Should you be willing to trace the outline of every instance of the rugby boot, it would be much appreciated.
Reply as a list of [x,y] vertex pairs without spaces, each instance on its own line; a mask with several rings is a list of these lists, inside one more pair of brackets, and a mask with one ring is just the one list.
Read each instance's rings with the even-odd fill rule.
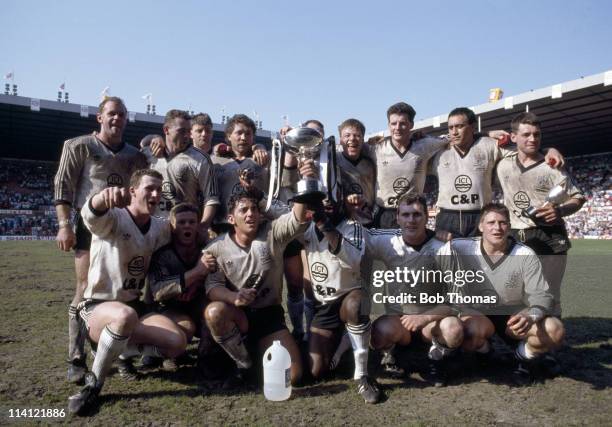
[[134,381],[140,379],[140,373],[136,369],[133,364],[132,358],[124,359],[119,357],[116,362],[117,370],[119,375],[123,380],[130,381]]
[[378,385],[376,381],[367,376],[362,376],[358,381],[357,388],[358,394],[361,395],[365,402],[371,404],[375,404],[380,401],[381,393]]
[[101,384],[98,384],[96,376],[92,372],[88,372],[85,376],[84,381],[85,381],[85,385],[79,393],[69,397],[68,408],[69,413],[75,414],[80,416],[85,415],[98,404],[98,398],[101,388]]
[[76,359],[68,361],[67,380],[69,382],[77,384],[83,384],[87,371],[88,371],[86,363],[84,358],[82,359]]

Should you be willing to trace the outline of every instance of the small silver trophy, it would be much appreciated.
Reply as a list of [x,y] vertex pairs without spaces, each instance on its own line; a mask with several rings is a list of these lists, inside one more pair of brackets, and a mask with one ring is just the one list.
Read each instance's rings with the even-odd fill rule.
[[[569,199],[569,196],[566,191],[563,185],[559,184],[551,189],[546,197],[546,201],[544,203],[541,207],[544,207],[548,205],[555,207],[560,205]],[[522,210],[523,215],[530,218],[533,222],[537,222],[540,220],[536,216],[538,207],[530,206]]]
[[336,153],[335,140],[333,136],[326,139],[316,130],[308,127],[300,127],[291,130],[286,135],[282,144],[278,139],[273,139],[272,146],[270,174],[270,187],[268,204],[271,204],[272,198],[278,198],[282,179],[285,150],[295,156],[300,163],[313,159],[319,170],[319,178],[301,177],[297,184],[297,193],[290,201],[314,205],[326,198],[336,201],[337,178],[336,173]]

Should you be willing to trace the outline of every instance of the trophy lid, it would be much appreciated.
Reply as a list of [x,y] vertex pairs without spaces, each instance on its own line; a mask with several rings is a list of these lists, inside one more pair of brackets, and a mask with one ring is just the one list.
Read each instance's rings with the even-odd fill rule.
[[323,139],[322,135],[316,130],[311,128],[305,127],[299,127],[293,129],[286,134],[284,142],[288,146],[297,150],[301,147],[308,148],[316,147],[322,143]]

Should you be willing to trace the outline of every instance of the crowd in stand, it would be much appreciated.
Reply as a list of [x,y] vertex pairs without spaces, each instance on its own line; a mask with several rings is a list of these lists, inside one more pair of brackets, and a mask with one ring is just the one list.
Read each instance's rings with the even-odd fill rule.
[[[31,214],[22,213],[0,214],[0,235],[25,235],[52,236],[56,234],[57,222],[55,215],[49,215],[48,211],[53,211],[53,197],[52,184],[57,164],[49,162],[36,162],[17,160],[0,159],[0,210],[24,210],[35,211]],[[609,225],[612,221],[612,152],[601,155],[577,157],[568,159],[568,169],[587,198],[587,203],[579,212],[565,219],[570,238],[603,238],[612,239],[612,232]],[[425,189],[428,205],[434,206],[437,199],[437,182],[429,176]],[[502,200],[501,193],[497,192],[493,194],[495,200]],[[429,219],[433,229],[433,218]]]

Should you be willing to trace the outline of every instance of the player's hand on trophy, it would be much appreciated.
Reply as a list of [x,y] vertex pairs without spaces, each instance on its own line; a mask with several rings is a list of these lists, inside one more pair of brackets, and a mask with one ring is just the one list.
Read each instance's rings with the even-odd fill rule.
[[242,288],[237,292],[236,297],[233,304],[237,307],[246,306],[250,305],[255,299],[257,295],[257,290],[252,288]]
[[285,126],[280,129],[279,133],[281,141],[283,141],[284,140],[287,133],[292,130],[292,127],[288,126]]
[[536,217],[548,224],[553,224],[557,222],[561,219],[561,215],[559,214],[559,210],[551,204],[548,204],[536,209]]
[[63,251],[69,251],[73,248],[76,243],[76,237],[74,231],[69,223],[59,228],[56,238],[58,248]]
[[563,155],[555,148],[549,148],[545,155],[545,160],[548,165],[553,168],[558,169],[564,166],[565,162]]
[[300,176],[303,177],[315,178],[316,180],[318,177],[318,171],[315,163],[313,159],[306,159],[298,164]]
[[519,338],[524,338],[534,322],[530,318],[526,313],[520,312],[510,317],[507,323],[508,328]]

